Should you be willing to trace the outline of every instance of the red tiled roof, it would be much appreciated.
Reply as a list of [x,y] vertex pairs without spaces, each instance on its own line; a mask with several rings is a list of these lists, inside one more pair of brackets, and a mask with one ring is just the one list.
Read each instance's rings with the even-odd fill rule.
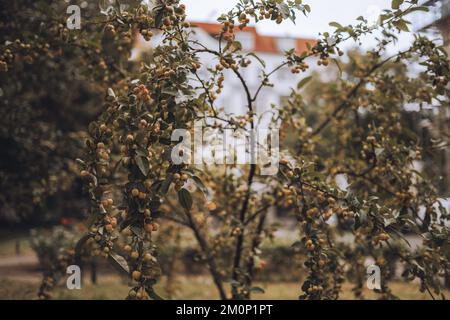
[[[258,34],[256,28],[251,26],[247,26],[240,30],[236,26],[237,31],[249,32],[253,34],[254,38],[254,52],[279,53],[283,52],[277,47],[277,41],[278,37],[269,36],[265,36]],[[213,36],[219,35],[222,29],[222,25],[215,23],[193,22],[192,21],[192,25],[201,28],[209,34]],[[296,38],[296,51],[300,53],[307,49],[307,43],[314,44],[316,40],[310,39]]]

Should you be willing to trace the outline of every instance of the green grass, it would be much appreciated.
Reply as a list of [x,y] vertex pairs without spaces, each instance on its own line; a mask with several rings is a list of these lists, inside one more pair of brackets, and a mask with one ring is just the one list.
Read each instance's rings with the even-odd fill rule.
[[[88,282],[84,284],[81,290],[69,290],[61,286],[55,289],[53,295],[55,299],[94,299],[98,300],[107,299],[123,299],[127,295],[129,288],[127,281],[115,275],[102,275],[99,278],[98,284],[94,286]],[[164,277],[156,287],[158,293],[165,298],[182,299],[218,299],[217,291],[211,279],[206,276],[186,276],[180,275],[174,282],[171,297],[166,291],[166,285]],[[0,299],[35,299],[40,279],[37,273],[32,274],[25,273],[16,275],[17,271],[10,274],[10,279],[7,275],[0,276]],[[266,282],[254,284],[266,290],[264,294],[253,294],[253,299],[297,299],[300,293],[300,281],[296,282]],[[0,232],[0,257],[14,257],[16,253],[16,241],[21,242],[21,256],[33,255],[29,242],[29,234],[25,232],[19,233],[10,233]],[[428,294],[419,292],[419,284],[403,283],[398,282],[391,285],[394,294],[403,299],[423,300],[431,298]],[[354,299],[350,285],[344,285],[340,299]],[[377,294],[366,289],[365,297],[369,299],[377,299]],[[193,244],[194,240],[191,234],[185,233],[185,238],[190,240],[184,242],[184,246]],[[280,240],[276,244],[288,244]],[[266,247],[275,243],[265,243]],[[450,292],[446,291],[446,296],[450,296]]]
[[38,285],[32,282],[26,281],[22,281],[14,280],[6,278],[7,279],[0,279],[0,300],[26,300],[35,299]]
[[20,253],[22,255],[28,255],[33,253],[32,249],[29,242],[30,236],[28,232],[14,233],[9,233],[1,230],[0,235],[0,257],[8,256],[12,256],[16,255],[16,244],[19,243]]
[[[69,300],[74,299],[93,300],[120,300],[125,298],[129,289],[126,280],[116,276],[107,276],[100,279],[98,285],[93,285],[88,283],[83,285],[81,290],[69,290],[61,286],[55,289],[53,293],[53,299],[57,299]],[[186,299],[190,300],[205,299],[219,299],[216,290],[210,278],[203,276],[188,277],[180,276],[176,281],[173,299]],[[35,299],[39,281],[29,281],[6,279],[0,279],[0,299]],[[287,282],[268,283],[256,283],[266,292],[262,294],[253,294],[253,299],[263,299],[276,300],[281,299],[292,300],[296,300],[300,292],[299,283]],[[422,300],[430,300],[429,294],[419,292],[419,286],[416,284],[397,283],[391,285],[394,294],[398,295],[401,299]],[[354,299],[352,294],[350,285],[344,285],[344,290],[339,299]],[[164,278],[156,287],[157,292],[165,298],[169,298],[165,289],[165,282]],[[365,297],[368,299],[376,299],[378,294],[365,289]],[[446,296],[450,296],[450,292],[446,291]]]

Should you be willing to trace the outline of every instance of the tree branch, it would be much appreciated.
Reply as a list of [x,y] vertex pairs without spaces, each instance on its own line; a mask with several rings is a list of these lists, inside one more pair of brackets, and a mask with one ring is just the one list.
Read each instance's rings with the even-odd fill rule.
[[227,298],[222,279],[221,275],[219,273],[215,258],[209,246],[207,241],[202,234],[200,229],[194,220],[189,210],[185,210],[185,214],[188,220],[188,224],[193,231],[196,238],[202,250],[206,257],[210,272],[213,278],[213,280],[219,292],[220,298],[225,301]]

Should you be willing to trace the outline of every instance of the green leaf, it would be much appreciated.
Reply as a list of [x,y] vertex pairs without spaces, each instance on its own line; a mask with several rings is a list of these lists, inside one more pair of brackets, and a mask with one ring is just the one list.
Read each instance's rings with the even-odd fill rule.
[[206,195],[208,195],[208,191],[205,185],[204,184],[198,176],[193,175],[191,177],[198,188]]
[[190,192],[184,188],[178,191],[178,193],[179,201],[183,208],[190,210],[192,207],[193,201]]
[[391,225],[396,223],[397,221],[397,219],[390,217],[392,218],[386,218],[382,219],[384,220],[384,226],[387,227]]
[[286,18],[290,16],[290,12],[289,7],[288,5],[284,3],[281,3],[277,5],[284,19],[285,18]]
[[400,5],[405,1],[403,0],[393,0],[391,5],[392,9],[395,9],[396,10],[400,8]]
[[298,89],[300,89],[306,85],[312,78],[312,76],[309,76],[304,78],[298,83],[297,88]]
[[393,15],[389,14],[381,14],[379,18],[380,19],[380,23],[382,23],[388,19]]
[[251,292],[256,293],[265,293],[264,289],[263,289],[260,287],[252,287],[250,290]]
[[173,180],[173,176],[172,174],[168,174],[165,180],[162,182],[161,187],[161,192],[162,194],[166,194],[168,191]]
[[364,22],[366,22],[365,18],[363,16],[359,16],[356,20]]
[[376,157],[378,157],[383,153],[385,149],[383,148],[375,148],[375,153]]
[[142,228],[142,227],[135,225],[131,225],[130,228],[131,231],[138,237],[142,239],[143,238],[144,238],[145,231]]
[[311,9],[309,5],[307,4],[305,4],[304,7],[305,11],[309,13],[311,12]]
[[241,42],[237,41],[234,41],[232,45],[234,49],[235,50],[240,51],[238,50],[242,50],[242,46]]
[[160,277],[162,273],[162,271],[160,267],[158,262],[157,262],[156,258],[153,259],[156,259],[149,262],[145,262],[142,266],[142,271],[143,275],[147,276],[154,279]]
[[403,31],[408,32],[409,30],[408,26],[405,20],[398,20],[393,22],[394,26],[398,28],[399,30]]
[[130,275],[130,269],[125,259],[121,256],[115,253],[110,253],[108,257],[108,259],[112,262],[113,266],[119,270],[127,275]]
[[156,28],[157,28],[161,27],[164,16],[164,8],[162,6],[158,6],[154,8],[155,14],[155,24]]
[[147,158],[142,156],[136,156],[135,159],[136,163],[140,170],[142,174],[146,177],[149,171],[149,162]]
[[133,217],[127,217],[126,219],[121,222],[119,226],[119,230],[121,231],[130,226],[135,220],[135,218]]
[[336,22],[331,22],[328,24],[332,27],[334,27],[338,29],[342,29],[343,27],[342,25]]

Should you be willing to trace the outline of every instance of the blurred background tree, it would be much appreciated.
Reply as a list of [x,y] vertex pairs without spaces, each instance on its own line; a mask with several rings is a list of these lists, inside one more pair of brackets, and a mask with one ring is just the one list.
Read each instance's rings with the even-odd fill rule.
[[[58,221],[61,216],[82,217],[87,203],[82,194],[75,159],[81,156],[88,124],[97,117],[102,108],[103,98],[108,87],[118,85],[125,76],[125,70],[131,71],[132,66],[128,61],[132,43],[132,33],[122,34],[112,28],[105,30],[104,25],[95,23],[96,19],[104,17],[97,2],[76,1],[21,0],[1,2],[0,7],[0,173],[0,224],[7,225],[46,223]],[[70,3],[81,6],[82,21],[88,20],[93,23],[83,24],[82,30],[68,30],[65,20],[70,16],[66,11]],[[135,5],[140,1],[120,1],[125,4]],[[120,34],[120,41],[112,41]]]
[[[418,170],[428,177],[442,177],[435,182],[439,195],[444,198],[450,196],[450,177],[447,173],[449,162],[447,155],[450,138],[446,133],[449,127],[446,118],[442,116],[448,112],[447,108],[433,106],[431,99],[423,89],[427,79],[423,78],[411,79],[411,74],[418,74],[411,65],[394,62],[389,62],[382,67],[382,71],[388,74],[390,78],[407,83],[409,93],[419,92],[426,100],[421,103],[405,103],[403,108],[398,109],[398,126],[403,128],[398,134],[401,141],[406,142],[412,139],[423,149],[423,156],[420,162],[416,163]],[[285,99],[286,104],[301,103],[302,109],[295,111],[302,113],[300,119],[296,119],[297,123],[286,124],[293,130],[294,126],[317,123],[324,119],[323,110],[339,98],[342,91],[342,80],[350,81],[354,80],[352,75],[359,72],[360,68],[370,57],[362,51],[355,49],[349,51],[344,59],[337,59],[335,64],[329,67],[326,74],[316,71],[311,75],[311,79],[303,90],[298,98],[303,98],[303,101]],[[323,134],[323,142],[316,151],[316,160],[334,158],[338,164],[348,158],[343,153],[339,158],[335,155],[339,153],[336,149],[338,138],[336,127],[328,127]],[[360,115],[356,109],[345,122],[347,126],[356,121],[360,124],[359,133],[362,137],[367,135],[369,125],[375,120],[370,113]],[[284,142],[291,152],[295,151],[295,146],[298,142],[296,137],[292,135],[286,135]],[[357,138],[353,143],[357,145],[362,142]],[[411,64],[418,64],[418,61],[411,60]],[[363,106],[370,101],[362,101]],[[445,104],[444,99],[439,102]]]

